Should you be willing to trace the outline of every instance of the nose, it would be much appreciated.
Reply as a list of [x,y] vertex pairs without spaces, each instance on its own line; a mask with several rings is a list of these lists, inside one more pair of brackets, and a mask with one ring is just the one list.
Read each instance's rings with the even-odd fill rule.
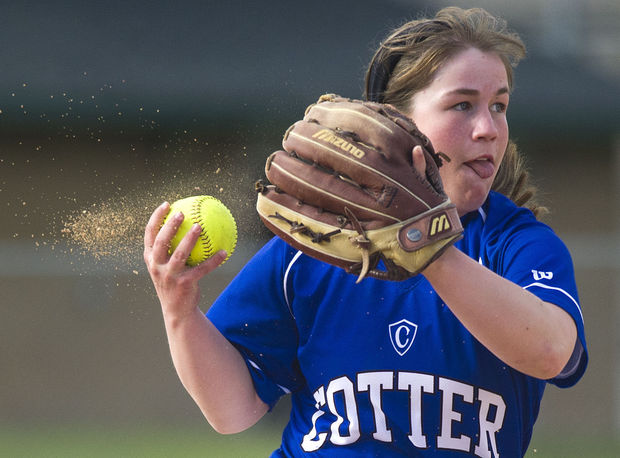
[[498,128],[496,119],[494,119],[493,113],[488,110],[480,110],[474,118],[474,122],[472,135],[474,140],[493,140],[497,138],[499,129]]

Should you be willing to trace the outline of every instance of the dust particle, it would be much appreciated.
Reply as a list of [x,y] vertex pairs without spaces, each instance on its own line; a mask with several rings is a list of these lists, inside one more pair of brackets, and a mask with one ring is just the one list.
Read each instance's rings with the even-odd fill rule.
[[88,253],[98,260],[105,258],[112,257],[124,259],[130,264],[135,262],[142,238],[143,222],[138,208],[129,208],[128,202],[113,203],[105,202],[91,207],[67,218],[61,230],[62,234],[73,244],[80,248],[82,252]]

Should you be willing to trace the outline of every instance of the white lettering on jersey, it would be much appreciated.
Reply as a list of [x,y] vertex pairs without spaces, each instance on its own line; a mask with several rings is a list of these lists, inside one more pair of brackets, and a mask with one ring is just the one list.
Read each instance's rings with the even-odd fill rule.
[[398,375],[398,390],[409,390],[410,407],[409,405],[410,415],[410,430],[409,439],[416,448],[427,448],[427,437],[423,434],[422,415],[422,397],[423,393],[434,393],[434,376],[427,374],[422,374],[411,372],[400,372]]
[[[506,410],[506,405],[501,395],[458,381],[428,374],[411,372],[376,371],[357,374],[357,386],[346,376],[333,379],[328,385],[319,387],[314,393],[316,411],[312,415],[310,431],[303,438],[301,446],[305,452],[314,452],[324,446],[328,438],[331,443],[338,446],[346,446],[360,440],[362,429],[369,432],[374,426],[373,439],[383,442],[392,442],[393,434],[388,425],[387,415],[382,402],[385,393],[396,390],[409,392],[409,406],[402,406],[409,409],[410,427],[408,439],[416,449],[426,449],[429,445],[429,435],[434,433],[437,449],[472,452],[481,457],[500,457],[496,437],[503,426]],[[472,445],[472,438],[463,434],[458,434],[458,424],[464,421],[471,422],[471,418],[464,419],[458,408],[463,402],[477,407],[479,417],[472,420],[478,422],[478,443]],[[423,396],[440,396],[440,423],[438,432],[431,428],[425,431],[424,425]],[[374,424],[361,429],[356,398],[357,393],[367,393],[374,417]],[[318,419],[325,414],[325,406],[335,418],[329,426],[317,427]],[[397,381],[395,389],[394,376]]]
[[[478,456],[486,458],[494,457],[499,458],[495,436],[498,431],[502,428],[506,409],[505,403],[500,395],[478,388],[478,397],[481,403],[479,414],[479,423],[480,427],[479,440],[479,444],[475,446],[474,452]],[[493,421],[490,421],[488,418],[492,405],[496,409]],[[489,445],[486,438],[490,438],[490,443]]]
[[457,437],[453,437],[452,428],[454,422],[459,423],[462,419],[462,414],[454,410],[454,399],[456,395],[460,396],[464,402],[473,403],[473,394],[474,390],[473,386],[445,378],[439,378],[439,389],[442,393],[442,410],[441,433],[437,438],[437,448],[442,449],[469,451],[471,440],[468,436],[461,435]]
[[314,392],[313,396],[316,402],[315,407],[316,410],[312,417],[312,428],[310,432],[304,436],[301,446],[304,451],[309,452],[315,451],[321,448],[325,441],[328,435],[329,434],[325,432],[317,434],[316,425],[317,419],[326,413],[320,408],[326,404],[324,387],[322,386]]
[[551,280],[553,277],[553,272],[545,272],[534,270],[530,271],[532,272],[533,278],[537,281],[539,281],[543,279],[547,280]]
[[357,379],[358,391],[368,391],[375,418],[375,431],[372,438],[384,442],[392,442],[392,434],[387,425],[386,416],[382,409],[382,401],[381,403],[382,390],[393,390],[393,372],[388,371],[376,372],[362,373],[358,374]]
[[389,332],[391,341],[394,348],[399,355],[402,356],[411,348],[417,332],[417,325],[405,319],[399,321],[389,325]]
[[[327,388],[326,393],[327,404],[331,413],[335,416],[337,420],[332,423],[330,441],[336,445],[347,445],[353,443],[360,438],[359,419],[357,415],[357,408],[353,383],[349,378],[344,376],[331,381]],[[338,411],[336,405],[335,394],[341,392],[344,405],[344,418]],[[342,435],[340,431],[340,427],[345,420],[345,417],[348,423],[348,434]]]

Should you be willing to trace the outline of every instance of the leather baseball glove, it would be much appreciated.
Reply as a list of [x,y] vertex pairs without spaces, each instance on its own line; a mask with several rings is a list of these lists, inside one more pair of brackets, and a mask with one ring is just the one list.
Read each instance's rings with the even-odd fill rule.
[[[294,247],[315,258],[340,267],[358,276],[358,282],[367,276],[388,280],[403,280],[419,273],[447,248],[461,238],[463,230],[455,207],[444,192],[438,170],[446,156],[435,152],[429,140],[420,132],[412,121],[388,105],[349,99],[327,93],[307,109],[304,118],[292,125],[284,135],[283,149],[270,155],[266,163],[266,176],[271,183],[257,182],[257,210],[262,220],[269,229]],[[425,177],[418,173],[413,164],[412,149],[421,145],[426,162]]]

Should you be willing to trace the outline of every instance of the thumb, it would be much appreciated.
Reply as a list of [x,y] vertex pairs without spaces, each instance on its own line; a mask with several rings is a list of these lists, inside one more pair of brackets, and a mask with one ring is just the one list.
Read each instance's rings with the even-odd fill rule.
[[423,153],[422,147],[418,145],[413,148],[412,152],[412,156],[413,166],[420,176],[425,177],[426,175],[426,160]]

